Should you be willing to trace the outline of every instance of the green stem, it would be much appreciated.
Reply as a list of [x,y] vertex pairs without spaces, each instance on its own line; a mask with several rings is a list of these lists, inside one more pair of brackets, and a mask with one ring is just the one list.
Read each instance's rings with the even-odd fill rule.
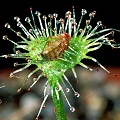
[[[62,94],[61,90],[57,92],[59,93],[57,95],[56,91],[56,87],[54,87],[53,90],[53,97],[54,105],[54,109],[56,116],[57,120],[67,120],[66,113],[64,106],[63,99],[62,98]],[[59,96],[59,97],[58,98],[58,96]]]

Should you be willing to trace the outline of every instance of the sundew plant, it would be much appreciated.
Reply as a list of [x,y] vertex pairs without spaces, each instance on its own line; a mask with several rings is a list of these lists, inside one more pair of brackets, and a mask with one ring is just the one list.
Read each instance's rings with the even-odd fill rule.
[[[17,42],[14,41],[16,40],[12,40],[6,35],[3,36],[3,39],[12,42],[14,45],[14,53],[11,54],[1,55],[1,57],[8,58],[14,58],[25,59],[27,63],[14,63],[15,68],[16,67],[23,64],[23,67],[11,73],[10,75],[11,79],[13,77],[20,78],[16,74],[23,71],[28,68],[32,65],[38,66],[28,75],[23,84],[17,91],[20,92],[31,76],[38,71],[42,71],[38,77],[33,79],[33,83],[31,85],[28,89],[29,92],[31,89],[43,76],[47,78],[47,80],[44,86],[39,86],[44,88],[43,94],[43,98],[44,98],[37,115],[36,116],[36,120],[38,120],[43,107],[50,93],[53,100],[54,106],[54,110],[56,114],[56,118],[59,120],[67,120],[66,116],[66,112],[64,107],[64,103],[62,97],[64,97],[69,107],[71,112],[75,112],[75,108],[71,104],[67,98],[66,93],[72,90],[76,97],[80,97],[80,95],[72,86],[69,80],[65,74],[67,70],[71,69],[75,78],[77,79],[77,75],[74,68],[77,64],[91,71],[94,70],[81,62],[83,59],[87,59],[91,60],[96,63],[108,73],[111,73],[103,66],[93,57],[88,55],[88,53],[99,49],[104,45],[108,45],[114,48],[119,48],[119,44],[116,44],[113,39],[114,31],[120,31],[112,28],[105,28],[101,21],[96,22],[96,26],[91,26],[91,20],[95,17],[96,11],[94,11],[88,14],[88,20],[84,21],[83,19],[88,12],[84,9],[81,10],[81,16],[79,21],[76,21],[75,10],[73,5],[72,11],[67,11],[64,18],[59,18],[58,14],[54,13],[47,16],[43,15],[38,11],[36,11],[35,15],[30,7],[31,18],[27,17],[25,19],[31,29],[28,29],[23,25],[18,16],[14,17],[14,19],[17,23],[17,26],[20,27],[22,32],[16,31],[11,26],[9,23],[5,23],[5,27],[9,29],[14,32],[17,36],[21,38],[21,41]],[[65,81],[67,82],[70,88],[66,87]],[[49,91],[46,90],[49,85],[50,87]],[[81,25],[85,25],[82,28]],[[108,36],[112,36],[112,40],[111,37]]]

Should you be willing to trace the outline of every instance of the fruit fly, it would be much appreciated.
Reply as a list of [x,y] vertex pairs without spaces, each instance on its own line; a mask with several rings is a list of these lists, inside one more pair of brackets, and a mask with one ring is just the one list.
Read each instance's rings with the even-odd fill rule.
[[71,39],[70,35],[67,33],[63,33],[61,34],[57,34],[57,35],[53,37],[56,41],[54,42],[52,42],[52,36],[50,37],[50,41],[48,42],[48,46],[49,47],[45,48],[46,49],[42,51],[42,55],[44,59],[45,58],[49,60],[53,60],[58,58],[64,51],[68,49],[70,39]]

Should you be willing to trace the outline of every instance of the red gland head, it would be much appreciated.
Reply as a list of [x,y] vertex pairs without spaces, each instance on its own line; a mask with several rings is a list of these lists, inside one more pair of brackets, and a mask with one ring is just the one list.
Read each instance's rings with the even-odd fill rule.
[[71,37],[68,33],[64,33],[66,40],[70,41]]

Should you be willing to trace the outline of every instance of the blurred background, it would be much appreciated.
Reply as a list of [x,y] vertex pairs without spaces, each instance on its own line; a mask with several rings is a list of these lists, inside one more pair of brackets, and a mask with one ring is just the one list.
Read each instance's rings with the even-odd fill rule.
[[[68,120],[120,120],[120,76],[119,78],[120,72],[120,49],[113,49],[110,47],[104,45],[102,48],[96,51],[89,53],[89,55],[95,58],[107,69],[112,73],[110,75],[106,72],[95,63],[91,61],[87,60],[81,61],[96,71],[92,72],[80,66],[76,66],[76,71],[78,75],[78,85],[77,82],[70,70],[66,72],[66,75],[77,92],[78,91],[80,93],[80,97],[76,99],[72,90],[68,93],[66,95],[71,104],[75,108],[75,112],[72,113],[69,108],[65,100],[64,102],[67,113]],[[26,26],[28,24],[24,21],[25,17],[31,16],[29,9],[31,7],[33,8],[33,12],[40,11],[42,15],[47,15],[51,13],[57,13],[59,18],[64,18],[65,12],[71,10],[72,12],[72,6],[75,6],[76,16],[78,22],[81,15],[81,9],[86,9],[88,13],[85,17],[85,21],[88,17],[89,13],[93,11],[97,11],[96,15],[92,22],[92,25],[95,26],[97,21],[101,20],[104,25],[108,27],[113,28],[120,29],[120,21],[119,4],[117,0],[110,2],[105,2],[102,0],[97,1],[95,0],[73,0],[75,1],[61,0],[56,1],[54,0],[45,1],[37,0],[20,0],[12,1],[5,0],[0,2],[0,55],[6,54],[13,53],[13,44],[7,41],[2,40],[2,35],[8,35],[10,39],[17,42],[21,39],[14,34],[14,33],[4,27],[4,24],[8,22],[16,31],[19,30],[14,20],[14,16],[18,16],[21,18],[21,22]],[[0,88],[0,120],[34,120],[37,114],[43,98],[42,99],[43,94],[42,93],[44,85],[47,79],[43,76],[39,82],[31,89],[30,93],[26,91],[33,82],[33,78],[37,77],[41,72],[41,71],[38,72],[31,77],[29,81],[24,87],[20,93],[17,93],[18,88],[20,88],[24,80],[15,78],[9,78],[9,74],[15,70],[19,68],[13,66],[14,62],[22,63],[22,60],[18,59],[10,59],[0,58],[0,86],[3,86],[3,88]],[[46,107],[42,109],[42,111],[39,120],[56,120],[53,108],[53,103],[50,95],[46,102]],[[16,74],[22,78],[26,78],[29,73],[36,67],[32,66],[23,72]],[[120,43],[120,33],[115,32],[114,38],[116,43]],[[113,73],[118,75],[113,75]]]

